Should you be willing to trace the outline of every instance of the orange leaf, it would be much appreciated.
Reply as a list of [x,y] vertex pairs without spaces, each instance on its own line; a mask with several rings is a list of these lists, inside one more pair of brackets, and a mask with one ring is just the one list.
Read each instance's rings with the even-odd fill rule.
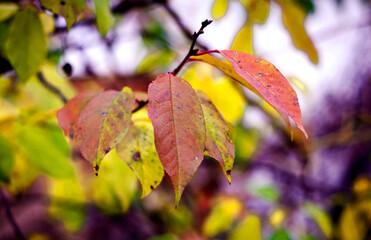
[[203,160],[205,146],[205,125],[203,113],[198,97],[190,84],[183,79],[169,74],[159,75],[149,86],[148,91],[149,104],[148,105],[148,113],[154,127],[155,145],[161,162],[166,172],[171,178],[175,193],[175,204],[178,205],[182,193],[185,187],[189,182]]
[[95,92],[83,92],[71,99],[57,112],[57,116],[58,122],[63,131],[65,135],[68,135],[73,140],[74,128],[77,120],[81,112],[86,105],[97,93]]
[[198,56],[192,59],[195,60],[206,62],[216,67],[238,82],[263,98],[272,106],[283,115],[283,119],[290,117],[307,138],[307,134],[303,126],[301,116],[301,111],[296,93],[284,76],[278,71],[273,64],[265,60],[246,53],[230,50],[220,50],[219,52],[231,65],[207,55]]
[[121,142],[127,133],[131,122],[131,111],[134,104],[134,95],[130,88],[125,87],[121,92],[111,90],[100,94],[91,99],[82,111],[75,127],[75,143],[81,152],[84,158],[90,162],[94,167],[96,171],[99,169],[99,165],[105,155],[111,150],[120,142]]

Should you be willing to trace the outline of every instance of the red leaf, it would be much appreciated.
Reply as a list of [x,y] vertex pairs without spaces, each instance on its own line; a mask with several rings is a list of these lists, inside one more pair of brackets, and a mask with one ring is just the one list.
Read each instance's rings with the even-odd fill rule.
[[155,141],[156,148],[160,159],[165,170],[170,177],[172,181],[175,193],[175,203],[178,205],[182,192],[202,162],[204,154],[205,130],[205,124],[201,104],[195,92],[189,83],[182,79],[169,74],[159,76],[149,85],[148,94],[149,100],[148,113],[154,127]]
[[84,93],[79,93],[78,95],[71,99],[57,112],[57,116],[58,122],[63,131],[65,135],[67,135],[72,139],[73,139],[74,129],[75,124],[81,112],[86,105],[92,98],[98,94],[99,93],[91,92],[82,92]]
[[96,171],[99,169],[99,165],[105,155],[116,146],[120,142],[121,142],[127,133],[131,122],[131,111],[134,104],[134,95],[130,88],[125,88],[120,92],[111,90],[100,94],[91,99],[82,111],[75,127],[75,143],[81,152],[85,159],[89,161],[94,167]]
[[303,126],[301,116],[301,111],[296,93],[284,76],[276,69],[274,65],[267,61],[246,53],[230,50],[221,50],[220,53],[225,59],[231,63],[235,72],[244,79],[271,105],[278,110],[281,114],[290,116],[299,128],[305,135],[307,138],[307,134]]

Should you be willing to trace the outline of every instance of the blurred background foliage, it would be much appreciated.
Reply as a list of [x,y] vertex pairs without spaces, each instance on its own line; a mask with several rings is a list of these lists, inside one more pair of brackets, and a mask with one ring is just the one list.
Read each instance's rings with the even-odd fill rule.
[[[23,0],[19,1],[1,1],[0,9],[0,239],[148,239],[155,240],[204,239],[253,240],[258,239],[281,240],[291,239],[310,240],[332,239],[353,240],[371,239],[371,85],[370,0],[352,0],[216,0],[200,1],[160,0],[91,0],[39,1]],[[288,78],[298,92],[303,109],[304,122],[310,137],[307,141],[294,130],[293,141],[283,121],[268,104],[237,86],[219,71],[201,63],[191,63],[181,73],[194,87],[206,92],[231,126],[236,149],[235,165],[232,172],[232,184],[229,185],[216,161],[207,157],[185,191],[179,209],[174,209],[170,179],[166,175],[159,187],[142,200],[140,183],[133,172],[119,157],[116,151],[111,151],[102,162],[100,173],[96,178],[91,167],[76,150],[71,148],[56,121],[56,111],[63,106],[63,96],[69,99],[81,91],[100,91],[128,86],[137,92],[146,92],[148,85],[156,75],[172,70],[180,61],[188,50],[192,33],[208,17],[216,20],[199,40],[200,49],[228,48],[254,54],[272,61]],[[278,32],[289,35],[288,45],[278,45],[278,52],[263,51],[280,42]],[[359,21],[351,26],[352,17],[340,18],[354,8]],[[264,26],[272,26],[263,31],[273,33],[264,41],[258,37]],[[320,28],[331,18],[327,15],[334,16],[335,28]],[[283,56],[293,51],[296,55],[289,55],[291,62],[287,62]],[[138,119],[145,114],[145,110],[134,114]],[[331,60],[328,54],[343,62]],[[297,77],[293,69],[299,69],[300,73]],[[281,25],[276,29],[272,21]],[[13,222],[18,225],[18,235]],[[346,33],[355,37],[345,38]],[[322,43],[332,37],[331,42]]]

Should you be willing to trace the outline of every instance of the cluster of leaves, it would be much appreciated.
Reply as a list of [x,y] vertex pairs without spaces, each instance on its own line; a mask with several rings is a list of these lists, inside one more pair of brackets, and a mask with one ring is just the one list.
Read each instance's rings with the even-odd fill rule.
[[[229,182],[234,159],[234,146],[229,136],[230,132],[227,124],[217,109],[206,94],[199,90],[195,90],[186,80],[175,76],[182,65],[173,72],[158,76],[148,87],[148,99],[143,100],[143,94],[137,96],[126,86],[121,92],[115,91],[109,91],[101,93],[81,93],[69,101],[58,113],[58,120],[65,133],[72,139],[74,144],[81,152],[85,159],[91,163],[97,173],[102,160],[107,153],[116,148],[116,152],[131,168],[135,172],[142,184],[144,197],[161,182],[163,175],[163,167],[172,180],[175,193],[175,201],[177,206],[184,189],[204,159],[204,151],[219,162]],[[199,32],[194,34],[195,39],[188,54],[183,63],[193,60],[206,62],[218,68],[238,82],[260,96],[281,113],[289,125],[289,117],[293,120],[302,132],[306,135],[301,119],[301,115],[297,97],[295,92],[283,75],[270,63],[264,60],[242,52],[230,50],[200,52],[193,48],[197,37],[211,21],[205,20]],[[140,119],[132,119],[132,114],[148,102],[148,115]],[[219,53],[227,62],[222,61],[209,55],[211,53]]]
[[[106,154],[114,149],[136,174],[142,183],[143,190],[142,197],[146,196],[161,183],[165,170],[172,180],[177,204],[185,187],[191,179],[204,158],[204,152],[217,160],[220,164],[229,182],[235,154],[234,146],[230,138],[229,128],[223,117],[206,94],[199,90],[195,90],[186,80],[175,76],[182,66],[173,72],[158,76],[148,88],[148,94],[138,93],[134,94],[131,89],[125,87],[121,92],[112,90],[101,93],[93,92],[79,94],[70,100],[58,113],[59,124],[85,159],[92,164],[96,172]],[[198,36],[211,21],[205,21],[194,40],[189,53],[182,64],[192,61],[200,61],[208,63],[260,96],[281,113],[288,124],[290,117],[306,136],[305,130],[302,125],[300,109],[296,93],[279,71],[269,62],[245,53],[231,50],[199,52],[194,46]],[[38,72],[47,55],[47,28],[43,19],[46,15],[34,5],[24,6],[21,10],[17,4],[7,4],[8,10],[1,17],[5,35],[1,40],[1,53],[10,63],[15,70],[20,81],[25,82],[33,75]],[[67,29],[71,28],[85,4],[85,1],[41,1],[40,6],[64,17],[67,23]],[[108,1],[94,1],[96,9],[96,18],[98,30],[104,36],[113,23]],[[132,114],[148,103],[148,113],[132,119]],[[35,144],[34,148],[26,147],[25,151],[30,155],[41,151]],[[223,61],[210,55],[212,53],[218,53],[227,61]],[[34,161],[40,168],[49,171],[40,161]],[[4,169],[9,169],[8,161],[4,161]],[[67,154],[66,150],[62,150],[61,158]],[[25,138],[27,131],[20,134]],[[64,171],[60,174],[70,173],[72,171]]]

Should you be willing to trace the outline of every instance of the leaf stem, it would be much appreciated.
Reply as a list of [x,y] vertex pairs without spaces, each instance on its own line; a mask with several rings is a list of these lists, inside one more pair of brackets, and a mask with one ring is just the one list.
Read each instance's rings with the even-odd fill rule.
[[48,82],[44,76],[41,71],[37,73],[37,76],[41,84],[49,90],[55,94],[61,99],[63,103],[66,103],[68,100],[66,96],[56,87]]
[[177,68],[175,68],[172,72],[168,73],[171,74],[175,76],[182,68],[188,61],[190,57],[197,55],[199,49],[194,49],[197,39],[200,35],[204,33],[204,28],[205,28],[210,24],[212,23],[212,20],[207,20],[206,18],[206,20],[202,22],[202,25],[198,32],[194,32],[192,36],[192,43],[190,48],[187,54],[183,60],[179,65]]
[[15,233],[18,238],[18,239],[22,240],[26,240],[26,238],[20,229],[15,220],[12,214],[11,210],[3,192],[1,186],[0,189],[0,195],[1,201],[3,205],[4,206],[6,211],[6,215]]
[[199,56],[212,53],[219,53],[219,50],[210,50],[206,51],[202,51],[198,52],[193,56]]

